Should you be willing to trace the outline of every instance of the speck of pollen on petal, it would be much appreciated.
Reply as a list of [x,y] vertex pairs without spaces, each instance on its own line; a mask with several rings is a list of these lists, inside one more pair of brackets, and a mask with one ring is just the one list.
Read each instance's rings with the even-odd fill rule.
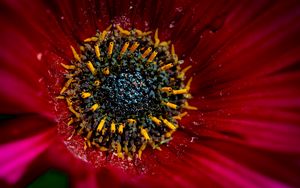
[[177,121],[187,114],[186,110],[196,110],[197,108],[189,105],[186,100],[192,97],[189,92],[192,79],[190,78],[186,85],[184,82],[186,69],[181,70],[180,65],[184,60],[178,60],[174,46],[165,41],[160,42],[157,29],[154,36],[154,42],[151,36],[152,31],[144,32],[137,29],[125,30],[118,25],[114,27],[110,26],[102,32],[98,31],[95,36],[85,39],[77,51],[75,47],[70,47],[74,57],[69,65],[61,64],[66,70],[65,83],[56,99],[66,100],[70,116],[67,125],[75,127],[73,132],[84,137],[84,148],[98,149],[102,152],[115,155],[123,159],[127,157],[132,159],[137,157],[141,159],[143,150],[148,146],[154,149],[161,150],[160,146],[167,143],[172,139],[172,135],[179,126]]

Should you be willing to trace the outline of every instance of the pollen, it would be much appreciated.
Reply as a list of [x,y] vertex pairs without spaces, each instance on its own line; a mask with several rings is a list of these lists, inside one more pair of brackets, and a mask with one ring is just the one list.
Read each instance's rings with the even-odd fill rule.
[[175,45],[168,41],[160,41],[158,30],[152,31],[144,31],[133,28],[123,28],[119,25],[112,25],[102,31],[98,31],[94,36],[88,37],[78,45],[81,53],[76,53],[77,46],[70,46],[73,56],[70,62],[60,64],[67,72],[64,83],[56,98],[64,100],[70,113],[65,123],[74,129],[72,135],[67,139],[72,139],[75,134],[82,136],[85,150],[97,150],[108,156],[115,156],[123,160],[130,158],[142,159],[142,153],[147,149],[163,150],[165,144],[171,141],[174,133],[180,126],[179,120],[188,115],[188,110],[197,110],[197,107],[189,105],[187,100],[192,97],[191,91],[192,77],[185,81],[187,71],[191,69],[190,65],[183,69],[179,66],[178,56],[175,51]]

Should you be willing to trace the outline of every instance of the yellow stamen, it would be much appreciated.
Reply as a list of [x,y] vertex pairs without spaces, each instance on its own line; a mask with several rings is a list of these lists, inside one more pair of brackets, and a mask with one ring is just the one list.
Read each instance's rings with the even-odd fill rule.
[[191,66],[192,65],[188,66],[182,70],[178,76],[179,79],[183,79],[185,75],[186,72],[191,68],[193,67]]
[[73,46],[70,46],[71,49],[74,57],[79,63],[81,60],[81,59],[77,52],[76,51]]
[[175,95],[180,94],[184,94],[188,93],[188,90],[186,89],[181,89],[177,90],[173,90],[172,93],[173,94]]
[[80,114],[74,110],[75,109],[71,106],[69,106],[68,109],[78,118],[80,118]]
[[140,30],[136,29],[135,31],[138,36],[144,36],[148,35],[152,33],[152,31],[144,32],[143,32]]
[[150,138],[146,129],[141,128],[141,133],[146,140],[150,140]]
[[180,120],[189,113],[185,112],[183,113],[181,113],[176,116],[173,116],[173,118],[177,120]]
[[109,67],[105,67],[102,71],[104,75],[109,75],[110,73]]
[[87,141],[88,140],[91,138],[93,131],[89,131],[86,137]]
[[99,39],[96,37],[92,37],[85,39],[84,42],[95,42]]
[[119,134],[122,134],[123,132],[124,124],[122,122],[119,126],[118,131]]
[[176,126],[170,122],[166,119],[162,119],[163,123],[169,128],[172,130],[176,130]]
[[120,158],[124,159],[124,156],[123,156],[121,144],[118,142],[117,143],[117,156]]
[[144,149],[145,151],[147,144],[147,142],[145,142],[140,148],[138,152],[138,158],[141,159],[142,153]]
[[113,50],[114,44],[114,42],[110,42],[109,44],[108,51],[108,55],[111,56]]
[[149,55],[149,54],[152,50],[152,48],[150,47],[148,47],[147,50],[146,49],[142,55],[142,58],[144,58]]
[[110,25],[104,30],[109,31],[112,27],[112,25]]
[[87,65],[88,69],[90,70],[93,75],[96,75],[96,70],[91,62],[92,61],[88,61],[86,65]]
[[161,67],[160,66],[160,70],[163,70],[161,71],[167,70],[173,67],[174,65],[171,63],[168,64]]
[[67,124],[67,125],[71,125],[74,121],[72,117]]
[[130,124],[135,124],[136,122],[136,120],[134,119],[129,119],[126,121]]
[[173,109],[177,109],[177,105],[169,102],[164,102],[164,101],[161,103]]
[[99,104],[96,103],[89,109],[94,112],[95,111],[99,108]]
[[65,97],[63,96],[57,96],[56,99],[65,99]]
[[169,41],[164,41],[160,43],[159,46],[168,47],[171,42]]
[[154,37],[155,41],[154,47],[158,47],[159,43],[160,43],[160,39],[158,37],[158,29],[156,29]]
[[97,131],[100,132],[102,129],[106,121],[106,117],[107,119],[106,115],[100,122],[97,127]]
[[158,52],[154,51],[150,56],[148,60],[148,62],[152,62],[156,56]]
[[84,46],[80,46],[80,50],[82,51],[86,51],[85,50]]
[[70,99],[68,98],[66,98],[66,101],[68,106],[72,106],[72,103]]
[[198,108],[194,106],[190,106],[186,101],[182,106],[182,108],[190,110],[198,110]]
[[99,86],[100,84],[100,82],[101,81],[97,80],[94,82],[95,86]]
[[114,133],[115,133],[116,128],[114,120],[111,124],[111,132]]
[[166,138],[170,138],[175,131],[176,130],[171,130],[165,134]]
[[99,150],[105,152],[103,151],[108,151],[108,148],[101,146],[99,149]]
[[140,43],[136,42],[131,46],[130,50],[132,53],[138,48],[139,44]]
[[71,70],[77,68],[73,65],[67,65],[63,63],[60,64],[66,69]]
[[120,51],[120,56],[122,56],[126,51],[129,45],[129,42],[126,42],[123,46],[121,52]]
[[60,92],[60,94],[64,93],[70,85],[72,83],[73,79],[72,78],[70,79],[66,82],[64,86]]
[[102,42],[105,38],[107,34],[107,30],[104,30],[100,35],[100,41]]
[[172,88],[170,87],[162,87],[160,90],[164,92],[172,92]]
[[130,31],[124,29],[118,25],[115,27],[118,29],[121,34],[126,35],[130,35]]
[[87,92],[82,92],[81,95],[82,98],[87,98],[91,96],[91,93]]
[[100,49],[98,44],[97,43],[94,47],[96,56],[99,61],[100,59]]
[[161,120],[158,119],[158,118],[151,116],[148,117],[157,125],[161,125]]
[[174,44],[172,44],[171,47],[171,54],[172,56],[176,55],[175,50]]
[[188,81],[186,85],[186,88],[189,92],[191,84],[191,83],[193,79],[192,76]]

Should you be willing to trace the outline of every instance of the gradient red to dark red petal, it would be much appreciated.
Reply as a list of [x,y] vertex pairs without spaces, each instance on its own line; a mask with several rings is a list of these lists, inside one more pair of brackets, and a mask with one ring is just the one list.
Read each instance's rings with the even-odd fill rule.
[[[99,161],[96,153],[92,151],[84,152],[82,142],[76,151],[82,152],[95,165],[109,167],[96,169],[86,163],[80,161],[66,150],[64,144],[58,141],[48,149],[41,161],[50,161],[50,165],[69,173],[74,186],[88,185],[92,187],[112,185],[108,182],[115,182],[115,188],[122,185],[151,187],[160,185],[180,187],[213,187],[222,186],[229,187],[236,186],[247,187],[299,186],[299,172],[300,116],[300,90],[298,84],[300,80],[300,49],[299,32],[300,4],[296,1],[243,1],[169,1],[95,1],[41,1],[35,0],[30,2],[26,1],[1,1],[0,24],[6,27],[1,27],[0,64],[0,113],[13,114],[25,113],[30,115],[11,122],[12,129],[0,128],[10,136],[4,138],[2,143],[29,137],[40,130],[37,123],[27,124],[30,128],[26,130],[18,127],[22,122],[36,121],[28,119],[36,114],[49,118],[55,110],[60,110],[56,117],[63,137],[71,135],[64,122],[68,113],[63,104],[54,105],[56,101],[49,105],[49,99],[57,94],[63,84],[61,62],[68,62],[72,57],[69,45],[75,46],[85,38],[94,34],[97,29],[103,30],[112,22],[119,23],[126,28],[135,27],[152,31],[158,28],[161,40],[172,40],[180,57],[185,59],[185,65],[193,64],[193,69],[187,76],[195,76],[191,90],[194,97],[190,103],[197,106],[200,110],[190,113],[181,123],[183,128],[177,132],[168,146],[163,146],[161,152],[148,150],[143,154],[143,161],[136,161],[127,176],[111,167],[124,163],[116,159],[111,162]],[[81,138],[76,138],[72,144],[80,143]],[[68,165],[69,160],[78,165]],[[37,168],[28,168],[32,173]],[[24,131],[24,137],[19,132],[15,130]],[[60,157],[57,162],[52,159]]]

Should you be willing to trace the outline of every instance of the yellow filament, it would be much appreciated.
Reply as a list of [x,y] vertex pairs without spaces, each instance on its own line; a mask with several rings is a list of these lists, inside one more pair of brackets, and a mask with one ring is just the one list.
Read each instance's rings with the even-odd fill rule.
[[66,69],[71,70],[77,68],[73,65],[67,65],[63,63],[61,63],[62,67],[64,67]]
[[116,128],[115,123],[116,122],[112,122],[111,125],[111,132],[114,133],[115,133]]
[[65,97],[63,96],[57,96],[56,99],[65,99]]
[[101,43],[105,38],[107,34],[107,31],[105,30],[101,33],[100,38]]
[[129,45],[129,42],[126,42],[123,46],[121,52],[120,51],[120,56],[122,56],[126,51]]
[[136,120],[134,119],[128,119],[127,121],[129,122],[127,123],[134,124],[136,123]]
[[190,110],[198,110],[198,108],[193,106],[190,106],[186,101],[182,106],[182,108]]
[[189,113],[185,112],[183,113],[181,113],[176,116],[173,116],[173,118],[177,120],[180,120]]
[[100,122],[97,127],[97,131],[100,132],[104,126],[104,125],[106,121],[106,117],[107,119],[106,115]]
[[123,132],[124,124],[122,122],[119,126],[118,131],[119,134],[122,134]]
[[71,49],[74,57],[79,63],[81,61],[80,57],[76,51],[73,46],[70,46]]
[[95,111],[99,108],[99,105],[96,103],[89,109],[94,112]]
[[92,37],[85,39],[84,42],[95,42],[99,39],[96,37]]
[[98,44],[97,43],[94,47],[96,56],[98,60],[99,59],[100,61],[100,49]]
[[152,48],[150,47],[148,47],[147,50],[146,49],[142,55],[142,58],[144,58],[149,55],[149,54],[152,50]]
[[191,84],[191,83],[193,79],[192,76],[188,81],[186,85],[186,88],[189,92]]
[[161,103],[173,109],[177,109],[177,105],[169,102],[163,102]]
[[185,75],[186,72],[191,68],[193,67],[191,66],[192,65],[188,66],[182,70],[178,76],[179,79],[183,79]]
[[158,29],[156,29],[154,37],[155,42],[154,47],[158,47],[159,43],[160,43],[160,39],[158,37]]
[[151,116],[148,117],[157,125],[161,125],[161,122],[158,118]]
[[102,71],[104,75],[109,75],[110,73],[109,68],[107,67],[105,67]]
[[108,148],[101,146],[99,149],[99,150],[105,152],[103,151],[108,151]]
[[130,31],[124,29],[118,25],[116,27],[119,31],[120,33],[126,35],[130,35]]
[[70,79],[66,82],[64,86],[60,92],[60,94],[64,93],[70,85],[72,83],[73,79],[72,78]]
[[94,82],[95,86],[99,86],[100,84],[100,82],[101,81],[97,80]]
[[156,56],[158,52],[154,51],[150,56],[148,60],[148,62],[152,62]]
[[150,138],[146,129],[141,128],[141,133],[146,140],[150,140]]
[[177,90],[173,90],[172,93],[173,94],[175,95],[180,94],[184,94],[188,93],[188,90],[186,89],[181,89]]
[[80,50],[82,51],[86,51],[85,50],[84,46],[80,46]]
[[96,75],[96,70],[90,60],[89,62],[88,60],[87,65],[88,69],[90,70],[93,75]]
[[171,54],[172,56],[176,55],[175,50],[174,44],[172,44],[171,47]]
[[170,138],[175,131],[176,130],[171,130],[165,134],[166,138]]
[[144,149],[145,151],[147,144],[147,142],[145,142],[140,148],[138,152],[138,158],[141,159],[142,153]]
[[160,66],[160,70],[163,70],[161,71],[166,70],[167,70],[173,67],[173,64],[171,63],[168,64],[161,67]]
[[75,109],[71,106],[69,106],[68,109],[78,118],[80,118],[80,114],[74,110]]
[[160,90],[164,92],[172,92],[172,88],[170,87],[162,87]]
[[72,106],[72,103],[70,99],[68,98],[66,98],[66,101],[68,106]]
[[139,44],[140,43],[136,42],[131,46],[130,50],[132,53],[138,48]]
[[72,117],[67,124],[67,125],[71,125],[74,121]]
[[176,128],[177,127],[166,119],[162,119],[164,124],[169,128],[172,130],[175,130]]
[[122,148],[120,143],[118,141],[117,144],[117,156],[120,158],[124,159],[124,157],[122,153]]
[[91,96],[91,93],[87,92],[82,92],[81,95],[82,98],[87,98]]
[[171,41],[164,41],[160,43],[159,46],[161,46],[165,47],[169,46],[170,42]]
[[105,30],[105,31],[109,31],[111,29],[112,25],[109,25]]
[[114,42],[110,42],[109,44],[108,51],[108,55],[111,56],[113,50],[114,44]]

